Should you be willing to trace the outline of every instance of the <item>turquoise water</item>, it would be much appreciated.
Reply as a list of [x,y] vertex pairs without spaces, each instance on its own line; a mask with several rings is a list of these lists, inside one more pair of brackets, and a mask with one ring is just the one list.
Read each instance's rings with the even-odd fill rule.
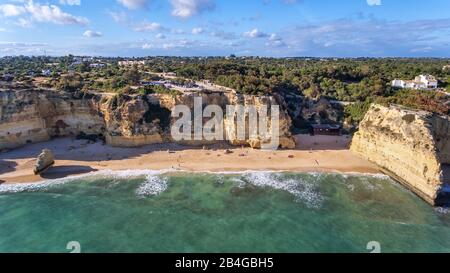
[[86,176],[70,180],[32,185],[13,186],[0,185],[0,252],[70,252],[66,248],[68,241],[79,241],[82,252],[371,252],[366,248],[369,241],[379,242],[382,252],[450,252],[450,215],[447,210],[433,208],[386,177],[328,174],[275,173],[262,172],[231,174],[155,173],[149,172],[133,173],[122,172],[109,175]]

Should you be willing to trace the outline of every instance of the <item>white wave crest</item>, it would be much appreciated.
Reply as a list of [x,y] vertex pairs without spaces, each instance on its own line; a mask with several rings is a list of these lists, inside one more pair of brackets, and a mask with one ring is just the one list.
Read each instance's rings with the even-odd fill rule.
[[256,173],[249,173],[243,176],[245,180],[254,185],[260,187],[270,187],[278,190],[282,190],[288,192],[296,197],[296,200],[301,202],[305,204],[308,208],[320,208],[321,205],[324,199],[324,197],[317,191],[315,183],[311,181],[304,181],[296,179],[285,179],[282,174],[263,172],[258,172]]
[[442,207],[437,207],[434,209],[437,213],[442,214],[449,214],[450,212],[450,208]]
[[64,178],[45,180],[41,182],[31,183],[10,184],[6,184],[0,185],[0,194],[8,193],[12,193],[29,192],[38,191],[46,188],[80,180],[83,179],[113,178],[122,179],[133,178],[143,176],[151,176],[169,173],[174,171],[171,169],[166,169],[164,170],[125,170],[121,171],[103,170],[95,172],[72,176]]
[[154,175],[147,175],[146,180],[146,182],[141,185],[136,191],[137,195],[142,196],[153,196],[158,195],[167,190],[168,186],[167,182],[167,178]]

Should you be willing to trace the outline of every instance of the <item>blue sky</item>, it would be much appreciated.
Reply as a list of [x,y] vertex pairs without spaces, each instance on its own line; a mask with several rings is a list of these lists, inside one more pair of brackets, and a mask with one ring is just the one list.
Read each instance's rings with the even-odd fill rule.
[[450,57],[450,1],[444,0],[0,0],[0,56],[11,55],[41,55],[45,53],[52,55],[140,56],[157,55],[193,56],[227,55],[231,54],[281,57],[300,56],[335,57],[388,57],[392,56],[409,57]]

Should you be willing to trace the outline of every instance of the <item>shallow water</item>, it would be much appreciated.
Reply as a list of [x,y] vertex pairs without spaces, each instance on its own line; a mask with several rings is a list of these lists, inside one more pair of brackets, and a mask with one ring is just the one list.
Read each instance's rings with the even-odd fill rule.
[[450,216],[447,209],[435,209],[385,176],[254,172],[229,174],[173,173],[142,172],[120,172],[83,177],[57,182],[14,186],[0,185],[0,252],[70,252],[65,248],[69,241],[79,241],[82,252],[371,252],[367,248],[368,243],[374,241],[380,244],[382,252],[450,252]]

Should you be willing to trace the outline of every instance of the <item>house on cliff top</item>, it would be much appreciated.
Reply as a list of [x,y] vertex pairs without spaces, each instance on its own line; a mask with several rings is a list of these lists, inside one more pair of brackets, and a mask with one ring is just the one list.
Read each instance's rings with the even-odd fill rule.
[[436,89],[438,86],[438,82],[434,76],[430,75],[419,75],[413,80],[406,80],[396,79],[392,81],[392,87],[401,88],[414,89],[418,90],[427,89]]

